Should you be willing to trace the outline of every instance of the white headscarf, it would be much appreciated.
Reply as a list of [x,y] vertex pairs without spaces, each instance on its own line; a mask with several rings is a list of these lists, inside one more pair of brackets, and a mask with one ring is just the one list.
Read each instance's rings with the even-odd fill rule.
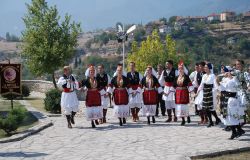
[[[90,71],[89,70],[91,66],[90,67],[89,66],[85,72],[85,76],[88,77],[89,77],[89,73]],[[94,77],[96,77],[97,73],[96,69],[95,68],[95,73]]]
[[[153,67],[152,68],[152,75],[156,77],[157,77],[157,73]],[[145,77],[147,74],[147,70],[145,70],[144,75]],[[147,66],[147,68],[148,68],[148,67]]]

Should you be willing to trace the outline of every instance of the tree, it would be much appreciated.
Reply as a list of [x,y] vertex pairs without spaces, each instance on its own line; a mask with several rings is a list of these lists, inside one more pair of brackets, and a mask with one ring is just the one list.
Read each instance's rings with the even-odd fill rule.
[[8,31],[6,34],[6,40],[9,41],[10,41],[11,37]]
[[26,27],[25,31],[22,34],[22,38],[24,42],[22,46],[23,49],[22,54],[26,57],[28,66],[33,73],[38,76],[45,74],[51,74],[52,78],[55,88],[57,88],[54,75],[54,71],[60,67],[66,64],[69,59],[73,57],[74,50],[77,45],[77,37],[81,31],[79,23],[71,22],[71,17],[66,14],[64,20],[62,20],[58,13],[56,6],[50,7],[45,0],[32,0],[31,4],[26,4],[28,12],[23,19]]
[[155,29],[152,34],[152,35],[148,36],[146,40],[142,42],[140,47],[138,47],[138,44],[135,40],[132,44],[131,51],[128,55],[127,60],[127,64],[132,61],[136,63],[136,67],[139,72],[144,73],[145,70],[148,65],[152,65],[155,69],[156,68],[158,64],[163,64],[169,59],[171,59],[177,64],[181,58],[182,60],[186,61],[187,63],[188,57],[183,54],[177,54],[176,51],[176,43],[169,34],[166,37],[166,43],[164,44],[161,42],[159,34]]

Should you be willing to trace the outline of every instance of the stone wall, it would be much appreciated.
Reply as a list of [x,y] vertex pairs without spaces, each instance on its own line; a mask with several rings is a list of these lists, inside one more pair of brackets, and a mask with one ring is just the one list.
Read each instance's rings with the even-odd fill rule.
[[[55,88],[54,87],[53,82],[49,81],[37,80],[22,80],[22,84],[25,85],[27,85],[29,87],[30,91],[45,93],[51,89]],[[78,99],[82,101],[85,100],[85,93],[84,93],[80,91],[75,92],[77,93]]]

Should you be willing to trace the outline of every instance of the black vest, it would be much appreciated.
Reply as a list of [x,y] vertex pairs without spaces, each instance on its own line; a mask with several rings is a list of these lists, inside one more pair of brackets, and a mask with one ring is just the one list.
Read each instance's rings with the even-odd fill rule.
[[[72,75],[66,76],[64,73],[63,78],[66,80],[70,80],[74,82],[75,82],[75,79]],[[67,88],[67,83],[63,85],[62,84],[62,88]]]
[[202,78],[204,74],[207,74],[204,72],[198,72],[197,75],[196,79],[199,86],[201,84]]
[[[153,87],[159,87],[160,85],[157,78],[156,77],[152,75],[153,77]],[[146,77],[147,76],[143,77],[142,82],[141,80],[141,85],[146,88],[147,88]]]
[[[117,76],[116,76],[112,78],[111,83],[115,88],[118,88],[117,80]],[[122,76],[123,82],[122,88],[124,88],[128,86],[128,81],[126,77],[124,76]]]
[[129,85],[138,85],[140,83],[140,79],[139,74],[138,72],[134,72],[134,76],[133,77],[131,72],[128,72],[127,75],[127,77]]
[[175,70],[173,67],[169,74],[168,75],[166,70],[163,71],[163,74],[165,82],[174,82],[175,78]]
[[98,88],[104,88],[108,86],[108,76],[105,72],[103,75],[103,77],[98,73],[96,77],[96,79],[98,84]]

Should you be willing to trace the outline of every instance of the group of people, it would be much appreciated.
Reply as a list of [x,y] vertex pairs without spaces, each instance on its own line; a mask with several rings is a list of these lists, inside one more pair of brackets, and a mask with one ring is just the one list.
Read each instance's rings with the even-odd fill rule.
[[[94,128],[101,123],[106,123],[106,117],[108,106],[112,103],[114,107],[113,111],[115,116],[119,121],[119,125],[123,126],[130,115],[132,116],[132,121],[135,122],[139,120],[139,114],[146,117],[148,125],[156,122],[155,117],[159,115],[159,107],[163,116],[167,113],[167,118],[166,122],[177,122],[181,118],[181,126],[191,122],[189,114],[190,99],[193,94],[196,114],[200,115],[201,119],[200,124],[207,124],[208,127],[214,126],[212,115],[216,119],[215,124],[223,123],[227,126],[225,130],[232,130],[232,135],[229,139],[233,139],[245,133],[241,127],[246,117],[245,111],[247,104],[249,88],[249,78],[243,70],[244,61],[237,60],[235,70],[228,66],[222,66],[222,73],[216,77],[213,73],[213,64],[204,62],[197,63],[194,71],[189,75],[188,71],[183,61],[179,61],[177,70],[174,68],[174,64],[172,60],[167,60],[165,68],[161,65],[157,65],[157,73],[152,66],[147,66],[145,73],[142,75],[136,71],[136,66],[135,62],[129,62],[129,73],[124,72],[123,66],[119,63],[112,79],[105,73],[103,64],[96,67],[90,64],[85,73],[86,79],[82,81],[78,82],[71,73],[69,65],[64,67],[64,75],[59,79],[57,84],[63,88],[61,99],[61,106],[67,119],[68,127],[71,128],[74,123],[74,117],[79,108],[79,103],[76,95],[75,90],[79,90],[86,91],[86,114],[87,120],[91,121],[91,126]],[[217,116],[216,108],[218,96],[216,95],[220,95],[220,109],[222,117]]]

